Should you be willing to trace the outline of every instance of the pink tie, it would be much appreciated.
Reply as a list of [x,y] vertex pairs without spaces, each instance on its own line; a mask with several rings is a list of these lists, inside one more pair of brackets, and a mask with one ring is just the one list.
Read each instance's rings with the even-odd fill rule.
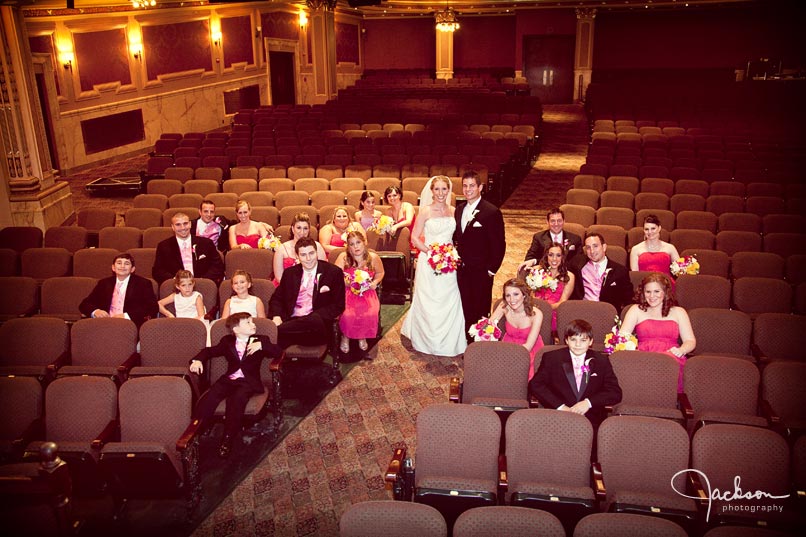
[[190,241],[185,241],[180,249],[181,253],[182,261],[185,269],[193,273],[193,262],[192,251]]
[[[247,345],[247,341],[236,340],[236,350],[238,354],[239,360],[243,360],[245,353]],[[235,380],[239,378],[244,378],[244,374],[240,368],[235,372],[228,376],[230,380]]]
[[114,289],[110,306],[110,315],[118,315],[123,314],[124,310],[124,303],[125,297],[122,291],[123,282],[118,281]]
[[577,367],[576,360],[572,360],[574,363],[574,373],[578,392],[581,388],[582,374],[582,368],[581,366]]
[[311,313],[313,309],[312,304],[313,291],[315,274],[311,274],[303,273],[303,280],[292,317],[299,317],[307,315]]

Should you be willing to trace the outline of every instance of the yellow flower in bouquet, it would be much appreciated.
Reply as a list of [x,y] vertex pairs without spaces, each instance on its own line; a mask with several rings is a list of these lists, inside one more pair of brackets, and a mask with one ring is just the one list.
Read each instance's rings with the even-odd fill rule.
[[526,276],[526,283],[532,290],[547,289],[553,292],[558,288],[558,281],[546,270],[542,267],[538,265],[529,270]]
[[345,283],[349,290],[354,294],[360,296],[365,292],[371,288],[372,278],[369,272],[359,269],[357,269],[351,273],[345,271],[344,275]]
[[281,237],[270,234],[268,236],[260,238],[258,241],[258,248],[263,249],[269,249],[274,251],[282,245],[280,238]]
[[638,346],[638,342],[637,338],[634,334],[624,335],[619,332],[623,321],[617,316],[615,318],[615,323],[610,332],[605,335],[604,342],[604,352],[611,355],[613,352],[626,350],[631,351],[637,350]]
[[394,220],[390,216],[386,215],[382,215],[374,220],[372,224],[369,229],[379,234],[391,234],[391,229],[394,224]]
[[470,326],[467,333],[476,341],[497,341],[502,337],[501,329],[493,323],[488,317],[482,317],[478,322]]
[[427,260],[436,275],[440,275],[457,271],[460,259],[458,252],[453,245],[448,243],[444,244],[433,243],[430,247]]
[[678,276],[683,274],[692,275],[697,275],[700,271],[700,267],[699,263],[694,255],[680,257],[680,258],[671,263],[670,268],[671,271],[674,276]]

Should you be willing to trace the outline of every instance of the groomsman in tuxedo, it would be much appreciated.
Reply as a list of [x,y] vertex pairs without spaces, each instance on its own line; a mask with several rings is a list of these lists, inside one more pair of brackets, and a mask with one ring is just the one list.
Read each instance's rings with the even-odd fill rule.
[[588,233],[585,238],[584,247],[586,257],[577,260],[568,267],[575,273],[575,288],[571,298],[606,302],[613,304],[619,314],[624,306],[632,301],[633,289],[626,267],[607,258],[606,254],[607,246],[602,235],[595,233]]
[[586,321],[577,319],[570,322],[564,334],[567,347],[545,353],[536,374],[529,383],[530,393],[535,396],[544,407],[585,415],[596,429],[606,417],[606,406],[617,404],[622,399],[622,392],[608,357],[590,349],[593,342],[591,325]]
[[566,252],[566,263],[573,259],[576,254],[582,250],[582,239],[578,235],[564,230],[564,212],[559,208],[553,208],[548,211],[547,218],[548,229],[534,234],[532,240],[530,247],[518,269],[519,271],[537,265],[542,259],[546,250],[554,243],[562,244]]
[[215,203],[205,198],[200,205],[199,210],[199,217],[191,220],[191,234],[210,239],[220,251],[224,252],[229,249],[229,243],[227,239],[227,232],[229,225],[229,221],[221,216],[216,217],[215,213],[216,209]]
[[135,274],[135,260],[129,253],[121,253],[114,257],[112,268],[114,275],[106,278],[100,279],[91,293],[79,304],[79,310],[84,316],[93,318],[114,317],[130,319],[139,327],[147,320],[157,316],[158,308],[151,281]]
[[153,278],[159,283],[174,277],[177,271],[184,269],[190,271],[197,278],[206,278],[212,280],[218,284],[224,279],[224,265],[220,255],[214,243],[210,239],[192,234],[189,216],[183,213],[176,213],[172,218],[171,226],[176,237],[163,240],[157,245],[154,264],[152,271]]
[[469,327],[483,316],[489,315],[491,307],[493,279],[503,260],[506,249],[505,228],[502,214],[496,206],[481,198],[483,186],[477,172],[471,170],[464,173],[462,180],[462,188],[467,202],[458,206],[455,212],[456,228],[453,239],[458,251],[461,261],[457,276],[465,320],[465,336]]
[[345,309],[345,287],[342,270],[324,261],[319,261],[317,257],[317,244],[313,239],[304,238],[297,241],[295,248],[300,263],[286,269],[278,287],[270,299],[268,315],[278,327],[278,343],[283,349],[295,344],[306,345],[316,345],[329,343],[333,322]]

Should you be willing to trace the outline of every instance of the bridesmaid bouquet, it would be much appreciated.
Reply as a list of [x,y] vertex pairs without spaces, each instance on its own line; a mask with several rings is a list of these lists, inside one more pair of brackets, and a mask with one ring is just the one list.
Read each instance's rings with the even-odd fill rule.
[[502,335],[501,329],[496,325],[487,317],[482,317],[479,321],[471,326],[468,331],[468,334],[473,337],[474,341],[499,341]]
[[638,342],[637,338],[634,334],[624,335],[619,332],[622,322],[620,318],[616,315],[615,320],[615,324],[610,332],[605,335],[604,342],[604,352],[611,355],[613,352],[625,350],[637,350],[638,346]]
[[282,243],[279,236],[276,236],[270,233],[268,236],[260,238],[258,241],[258,248],[263,249],[269,249],[273,251],[280,247]]
[[361,296],[371,288],[372,278],[369,272],[359,269],[357,269],[351,273],[347,272],[344,273],[345,284],[350,291],[357,296]]
[[683,274],[694,275],[699,274],[700,266],[696,258],[697,257],[693,255],[681,257],[671,263],[670,268],[671,272],[675,277]]
[[456,271],[458,267],[460,259],[458,253],[453,244],[447,243],[443,244],[434,243],[430,247],[427,257],[428,262],[436,275],[451,273]]
[[558,281],[556,278],[552,277],[550,273],[539,265],[532,268],[527,272],[526,279],[527,285],[533,290],[549,289],[552,293],[558,288]]
[[387,234],[391,235],[391,229],[394,224],[394,220],[390,216],[382,215],[374,220],[372,225],[368,229],[374,231],[379,234]]

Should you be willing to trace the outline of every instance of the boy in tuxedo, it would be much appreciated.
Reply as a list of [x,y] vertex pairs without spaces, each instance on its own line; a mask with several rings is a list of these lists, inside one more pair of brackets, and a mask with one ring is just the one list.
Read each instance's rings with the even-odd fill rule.
[[158,308],[151,281],[135,274],[135,260],[129,253],[122,253],[115,256],[113,260],[112,271],[114,275],[106,278],[100,279],[91,293],[79,304],[79,310],[84,316],[93,318],[106,317],[118,317],[132,320],[139,327],[147,320],[157,316]]
[[608,357],[590,349],[593,342],[591,325],[586,321],[577,319],[570,322],[565,331],[565,342],[568,347],[545,353],[537,372],[530,382],[529,387],[530,393],[538,398],[542,406],[584,415],[589,419],[595,430],[606,417],[606,406],[616,404],[621,401],[622,392]]
[[239,435],[246,406],[251,396],[260,393],[265,389],[260,377],[261,361],[265,358],[273,359],[282,357],[282,349],[275,344],[271,343],[268,337],[256,334],[256,326],[249,313],[240,312],[231,315],[225,321],[226,326],[232,333],[223,337],[217,345],[203,349],[191,360],[189,368],[192,373],[201,374],[207,361],[213,357],[222,356],[227,359],[227,370],[200,399],[197,405],[195,415],[203,423],[211,418],[220,402],[226,398],[225,430],[218,452],[220,457],[225,458],[229,456],[233,446],[234,439]]

